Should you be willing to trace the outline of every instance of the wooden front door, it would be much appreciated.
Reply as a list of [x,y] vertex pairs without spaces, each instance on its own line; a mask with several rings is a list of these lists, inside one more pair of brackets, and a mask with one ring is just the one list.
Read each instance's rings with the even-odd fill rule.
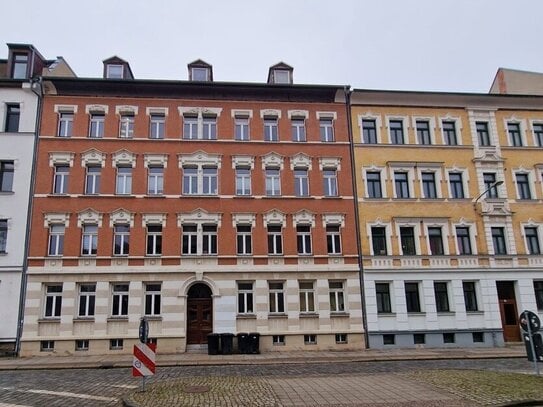
[[504,341],[507,342],[517,342],[521,341],[520,331],[518,317],[519,316],[517,308],[514,287],[514,282],[510,281],[497,281],[498,298],[503,331]]
[[213,315],[211,291],[205,284],[196,284],[189,289],[187,304],[187,344],[207,344],[207,335],[213,331]]

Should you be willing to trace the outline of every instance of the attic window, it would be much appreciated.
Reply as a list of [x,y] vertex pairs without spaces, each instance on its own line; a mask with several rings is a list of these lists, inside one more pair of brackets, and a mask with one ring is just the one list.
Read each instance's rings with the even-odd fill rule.
[[209,81],[209,69],[204,67],[192,67],[191,70],[191,76],[193,81]]
[[107,65],[107,71],[106,78],[113,79],[122,79],[123,77],[123,65],[113,64],[109,64],[111,65]]
[[287,70],[278,69],[274,70],[274,83],[279,84],[289,84],[290,82],[290,72]]
[[24,79],[28,77],[28,66],[29,58],[28,54],[24,53],[18,53],[13,55],[13,79]]

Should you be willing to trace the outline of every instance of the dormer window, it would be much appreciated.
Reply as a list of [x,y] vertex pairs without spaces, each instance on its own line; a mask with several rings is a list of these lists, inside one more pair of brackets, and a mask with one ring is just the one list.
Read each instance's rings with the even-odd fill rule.
[[193,67],[191,71],[193,81],[208,81],[209,73],[209,72],[208,68],[198,67]]
[[189,79],[191,81],[204,82],[212,82],[213,80],[212,66],[206,62],[200,59],[196,60],[186,66],[188,67]]
[[29,59],[28,54],[24,53],[25,54],[13,54],[13,79],[26,79],[28,76],[28,65]]
[[107,67],[106,78],[111,79],[122,79],[123,77],[123,67],[122,65],[114,64],[109,64],[111,65],[107,65]]
[[274,65],[269,68],[267,84],[293,84],[293,68],[283,62]]
[[290,72],[286,70],[282,70],[276,69],[278,70],[274,70],[274,83],[279,84],[289,84],[290,82]]

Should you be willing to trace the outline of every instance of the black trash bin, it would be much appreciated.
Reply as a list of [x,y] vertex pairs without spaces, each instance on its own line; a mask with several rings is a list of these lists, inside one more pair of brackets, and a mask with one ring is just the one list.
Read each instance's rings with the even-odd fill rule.
[[221,334],[220,335],[220,342],[222,354],[232,354],[233,352],[233,340],[234,334],[230,333],[223,333]]
[[207,335],[208,347],[208,355],[215,355],[219,354],[219,345],[220,335],[215,333],[212,333]]
[[242,354],[246,354],[249,353],[249,334],[247,333],[238,333],[237,336],[238,348],[238,352]]
[[249,351],[248,353],[256,354],[260,353],[259,346],[259,342],[260,334],[258,333],[252,332],[254,333],[249,333]]
[[[537,333],[532,334],[534,348],[536,355],[536,361],[543,362],[543,342],[541,336],[541,334]],[[523,333],[523,337],[525,346],[527,352],[528,360],[532,362],[534,361],[534,357],[532,352],[532,348],[531,348],[529,335],[527,333]]]

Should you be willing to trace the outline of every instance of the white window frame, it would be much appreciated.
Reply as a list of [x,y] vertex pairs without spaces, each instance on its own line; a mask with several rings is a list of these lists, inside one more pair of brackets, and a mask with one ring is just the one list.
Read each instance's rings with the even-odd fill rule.
[[[462,134],[462,122],[461,118],[448,115],[446,116],[440,116],[438,119],[439,127],[441,135],[441,141],[444,146],[454,147],[463,145]],[[457,144],[455,145],[451,145],[447,144],[447,140],[445,134],[443,126],[443,121],[450,122],[454,122],[455,126],[455,132]]]
[[[527,147],[527,129],[526,120],[522,119],[512,116],[503,120],[505,133],[507,137],[507,145],[513,147]],[[514,146],[509,130],[509,124],[517,124],[519,128],[521,146]]]
[[377,114],[373,114],[370,112],[369,112],[358,115],[358,122],[360,138],[360,143],[364,145],[363,130],[363,120],[374,120],[376,127],[376,138],[377,144],[381,144],[382,142],[381,130],[382,126],[382,120],[381,115]]
[[452,224],[452,230],[454,231],[455,251],[456,255],[460,256],[465,255],[460,253],[456,231],[457,227],[461,227],[468,228],[471,248],[471,255],[478,255],[477,244],[477,236],[476,225],[473,223],[469,223],[462,219],[461,222]]
[[[161,315],[162,301],[162,282],[147,282],[143,284],[145,289],[144,296],[144,316],[156,317]],[[150,309],[147,308],[148,300],[150,300]],[[158,286],[158,290],[155,290],[156,286]]]
[[[78,305],[77,318],[94,318],[95,314],[96,306],[96,283],[78,283]],[[87,287],[91,290],[87,291],[82,291],[83,287]],[[81,313],[82,302],[84,302],[83,306],[84,310]]]
[[[417,173],[419,181],[420,194],[419,196],[424,199],[439,199],[443,198],[441,184],[442,186],[442,171],[441,167],[437,167],[431,166],[433,167],[423,166],[417,166]],[[424,196],[424,186],[422,176],[423,173],[434,173],[434,185],[436,192],[436,198],[431,198]]]
[[105,116],[106,116],[104,111],[93,111],[89,113],[89,129],[88,138],[103,138],[105,133]]
[[[181,256],[217,256],[219,248],[218,245],[218,235],[221,225],[221,214],[209,213],[202,209],[198,209],[189,213],[179,213],[177,217],[178,228],[182,228],[181,239]],[[211,252],[204,252],[204,239],[208,239],[208,251],[214,244],[217,249],[217,253]],[[183,243],[186,237],[187,239],[189,252],[183,253]],[[190,243],[196,238],[196,253],[189,250],[193,247]],[[213,231],[203,229],[208,226],[212,226],[216,229]],[[195,227],[195,231],[187,231],[187,226]]]
[[92,223],[86,223],[82,225],[81,256],[96,256],[98,247],[98,231],[99,225]]
[[[413,167],[398,167],[394,166],[389,168],[391,172],[390,177],[392,183],[394,195],[393,195],[395,199],[412,199],[416,197],[414,191],[414,187],[415,171]],[[396,188],[396,183],[395,174],[398,172],[403,172],[407,173],[407,182],[409,197],[398,197],[398,192]]]
[[[377,167],[373,166],[371,167],[364,167],[362,170],[362,177],[364,184],[365,189],[364,191],[366,199],[383,199],[388,198],[387,194],[386,183],[386,172],[384,167]],[[380,180],[381,198],[374,198],[370,197],[367,179],[367,172],[372,173],[380,173]]]
[[441,241],[443,248],[443,253],[442,255],[446,256],[450,254],[449,249],[449,237],[450,233],[449,232],[448,222],[440,220],[423,220],[424,227],[426,244],[427,248],[427,253],[430,255],[435,255],[431,251],[429,231],[429,228],[439,228],[441,231]]
[[[372,256],[387,256],[391,255],[392,245],[392,228],[390,223],[386,223],[379,220],[373,222],[368,222],[366,225],[366,233],[368,237],[370,246],[370,252]],[[372,228],[375,227],[385,228],[386,252],[385,254],[380,253],[376,254],[376,251],[373,245],[373,241]]]
[[[286,308],[285,283],[284,281],[268,281],[268,285],[269,297],[268,299],[269,303],[269,314],[283,314],[286,312]],[[280,287],[274,288],[271,287],[272,284],[277,285],[281,285]],[[272,302],[275,306],[272,309]],[[272,296],[275,299],[272,301]],[[279,305],[282,304],[282,307]]]
[[[411,144],[409,137],[409,122],[407,116],[393,115],[386,115],[385,117],[387,129],[388,140],[388,144],[398,146],[403,145],[407,145]],[[390,123],[392,121],[401,121],[402,125],[403,143],[401,144],[397,144],[392,142],[392,137]]]
[[395,223],[395,231],[397,238],[398,247],[400,252],[400,255],[405,256],[402,249],[400,229],[402,227],[409,227],[413,228],[415,248],[415,255],[420,255],[421,251],[420,242],[421,231],[420,226],[420,219],[412,219],[408,220],[400,220],[402,221],[396,220]]
[[116,177],[116,184],[115,191],[116,195],[132,195],[132,190],[133,168],[129,166],[117,166]]
[[[466,169],[454,167],[452,168],[445,168],[445,175],[447,184],[448,192],[449,199],[453,200],[460,199],[469,199],[469,191],[468,187],[469,177],[469,173]],[[451,186],[450,173],[460,173],[462,181],[463,198],[454,198],[453,195]]]
[[101,171],[101,166],[90,165],[86,166],[85,183],[85,195],[96,195],[100,193]]
[[[115,318],[128,318],[129,312],[129,293],[130,287],[128,282],[116,282],[110,284],[111,294],[111,316]],[[119,299],[118,300],[117,309],[115,309],[115,298]],[[126,312],[123,312],[123,303],[126,303]],[[127,286],[126,290],[119,289],[126,285]]]
[[[49,283],[44,285],[44,301],[43,306],[44,318],[49,319],[60,319],[62,312],[62,295],[64,290],[63,283]],[[49,301],[51,304],[51,312],[49,313],[47,309]],[[53,290],[53,288],[57,288],[60,287],[60,291]],[[57,316],[57,305],[59,307]]]
[[320,141],[327,143],[336,141],[335,132],[335,123],[337,119],[337,112],[323,112],[317,111],[316,115],[319,122],[319,133]]
[[[535,190],[535,186],[533,181],[534,179],[534,175],[533,171],[529,170],[521,169],[514,169],[513,172],[514,176],[515,190],[517,200],[524,201],[528,201],[536,199]],[[521,198],[518,182],[517,175],[526,175],[527,177],[528,186],[530,197],[528,198]]]
[[[415,136],[415,144],[420,145],[436,145],[435,128],[436,126],[435,117],[431,116],[414,116],[411,118],[412,122],[412,126],[414,130]],[[417,121],[418,122],[420,121],[428,122],[429,129],[430,144],[421,144],[418,135]]]
[[537,137],[534,126],[536,125],[541,126],[543,131],[543,120],[539,119],[540,120],[530,120],[530,129],[532,134],[533,146],[538,147],[543,147],[543,137],[542,138],[542,143],[540,144]]
[[543,254],[543,223],[537,223],[530,219],[530,222],[523,222],[520,224],[521,228],[521,232],[524,243],[525,251],[526,254],[530,255],[528,241],[526,235],[525,228],[535,228],[537,232],[537,237],[540,253],[539,255]]
[[313,314],[317,312],[316,306],[316,302],[315,281],[300,280],[298,281],[299,293],[299,310],[301,314]]
[[[345,288],[346,282],[343,280],[329,280],[328,283],[329,292],[330,308],[330,313],[342,313],[347,312],[347,300]],[[341,285],[340,287],[336,286],[339,284]]]
[[[237,291],[237,314],[242,315],[253,315],[255,311],[254,302],[255,295],[254,290],[254,281],[236,281]],[[242,285],[250,286],[250,288],[240,286]],[[244,298],[241,303],[240,298]]]

